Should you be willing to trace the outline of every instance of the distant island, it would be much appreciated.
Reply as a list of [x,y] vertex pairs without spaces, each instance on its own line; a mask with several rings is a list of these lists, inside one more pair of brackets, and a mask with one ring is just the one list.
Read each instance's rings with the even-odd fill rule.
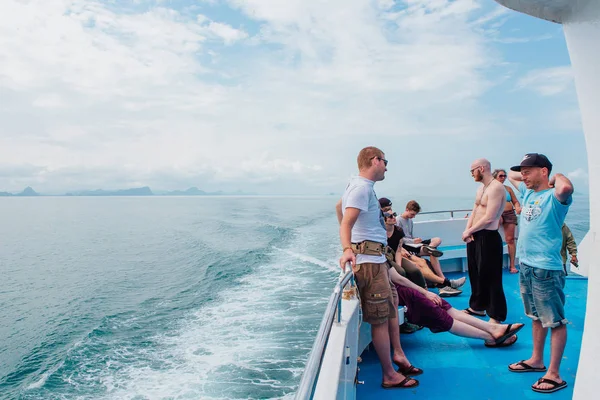
[[[225,192],[221,191],[213,192],[206,192],[195,187],[191,187],[186,190],[165,191],[154,193],[148,185],[143,187],[115,190],[106,190],[102,189],[78,191],[69,192],[63,195],[53,195],[56,196],[204,196],[227,195],[256,195],[256,193],[246,193],[241,191],[231,192]],[[0,197],[15,196],[13,197],[24,196],[46,196],[37,192],[32,187],[27,187],[22,192],[18,193],[0,192]]]
[[40,196],[40,194],[36,192],[33,188],[29,187],[26,187],[22,192],[14,194],[13,193],[5,192],[0,192],[0,196],[4,196],[4,197],[8,196],[27,197]]

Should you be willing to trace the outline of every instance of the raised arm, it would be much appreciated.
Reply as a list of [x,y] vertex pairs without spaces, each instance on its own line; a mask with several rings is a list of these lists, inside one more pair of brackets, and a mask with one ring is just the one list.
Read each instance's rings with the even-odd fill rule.
[[550,179],[549,184],[550,186],[555,188],[554,195],[561,203],[565,204],[569,199],[574,191],[573,185],[569,179],[565,176],[563,174],[557,173]]
[[519,185],[522,181],[522,177],[520,172],[512,171],[513,170],[509,171],[508,172],[508,178],[511,184],[518,190],[519,190]]
[[505,186],[506,190],[508,190],[511,196],[511,200],[516,212],[516,214],[520,214],[521,212],[521,206],[513,189],[508,186]]

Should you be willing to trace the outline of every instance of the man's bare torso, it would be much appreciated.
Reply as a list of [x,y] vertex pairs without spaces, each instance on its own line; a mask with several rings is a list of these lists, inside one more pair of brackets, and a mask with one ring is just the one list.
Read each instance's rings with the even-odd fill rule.
[[[503,185],[495,179],[486,186],[482,186],[477,190],[473,215],[472,226],[485,216],[490,195],[494,196],[505,197]],[[499,227],[500,218],[502,214],[503,208],[500,209],[495,216],[494,220],[490,224],[485,225],[483,229],[490,230],[497,230]]]

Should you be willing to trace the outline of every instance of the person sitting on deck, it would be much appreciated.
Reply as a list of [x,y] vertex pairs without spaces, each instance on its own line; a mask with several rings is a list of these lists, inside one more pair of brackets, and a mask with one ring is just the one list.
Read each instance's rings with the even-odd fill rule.
[[[403,256],[420,267],[426,279],[439,289],[439,295],[442,297],[452,297],[463,293],[458,289],[465,284],[466,278],[462,278],[454,280],[448,280],[443,273],[438,257],[444,254],[431,245],[422,245],[419,243],[429,243],[437,246],[442,243],[440,238],[434,238],[423,241],[421,238],[415,238],[412,236],[413,228],[412,220],[421,209],[419,204],[412,199],[406,206],[405,212],[396,219],[396,224],[404,233],[404,237],[402,240]],[[391,211],[392,207],[392,203],[390,199],[384,197],[379,200],[382,212]],[[415,241],[419,242],[418,248],[409,245]],[[422,258],[424,256],[429,256],[430,260],[428,261]]]
[[[436,275],[428,265],[425,260],[410,253],[401,246],[404,234],[403,230],[396,225],[397,214],[390,209],[389,212],[383,212],[388,239],[388,246],[394,254],[394,260],[402,269],[406,271],[406,277],[422,288],[426,288],[425,282],[423,281],[423,277],[428,281],[432,282],[434,286],[440,287],[440,295],[444,297],[460,295],[462,291],[453,288],[463,286],[467,278],[463,277],[456,280],[448,280],[447,278]],[[419,271],[415,272],[415,268]]]
[[395,268],[389,270],[390,277],[397,290],[399,304],[408,307],[404,317],[411,323],[428,327],[433,333],[448,332],[458,336],[485,340],[484,341],[486,347],[508,347],[517,341],[516,333],[523,328],[524,324],[520,323],[510,324],[494,324],[481,320],[456,309],[443,299],[434,293],[420,287],[398,273]]
[[[413,236],[413,221],[412,221],[421,210],[420,205],[414,200],[412,200],[407,203],[405,211],[400,216],[397,220],[397,225],[403,229],[405,233],[405,238],[403,246],[407,251],[419,256],[427,256],[440,257],[444,254],[436,248],[441,245],[442,241],[438,236],[430,239],[424,239]],[[380,199],[380,204],[382,204],[382,199]],[[391,202],[389,202],[389,206],[391,207]]]

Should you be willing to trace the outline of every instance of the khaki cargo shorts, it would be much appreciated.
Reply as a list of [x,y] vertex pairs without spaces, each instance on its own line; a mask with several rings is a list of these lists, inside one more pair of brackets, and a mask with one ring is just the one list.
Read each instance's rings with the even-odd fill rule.
[[397,318],[397,293],[395,287],[391,284],[388,273],[388,263],[362,263],[355,266],[355,276],[360,296],[364,322],[374,325],[385,323],[389,319]]

